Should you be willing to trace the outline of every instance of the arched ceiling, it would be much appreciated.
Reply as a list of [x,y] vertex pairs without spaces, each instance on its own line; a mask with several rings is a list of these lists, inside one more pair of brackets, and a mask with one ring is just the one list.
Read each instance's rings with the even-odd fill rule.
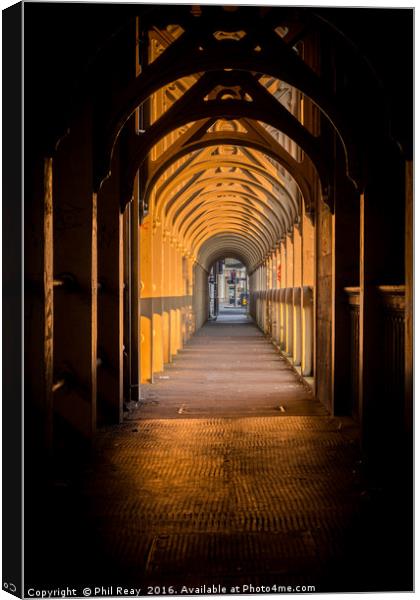
[[[208,268],[208,257],[213,256],[216,249],[215,243],[223,242],[223,248],[217,247],[217,256],[223,256],[229,253],[238,257],[251,270],[276,248],[276,244],[300,221],[302,208],[301,193],[295,181],[279,164],[260,152],[242,147],[223,146],[212,146],[197,152],[193,158],[164,172],[154,186],[150,210],[156,225],[161,225],[169,236],[184,248],[188,249],[188,253]],[[208,251],[203,254],[202,247],[209,247]],[[248,245],[250,249],[247,253],[244,246]]]
[[[240,259],[251,272],[275,251],[281,241],[306,214],[311,218],[318,189],[325,193],[328,188],[328,155],[318,135],[319,111],[313,102],[290,83],[295,78],[291,73],[288,83],[275,76],[238,67],[241,57],[234,58],[238,65],[232,67],[217,53],[217,60],[210,70],[189,70],[183,76],[172,78],[165,70],[160,87],[151,82],[147,111],[143,110],[143,128],[132,145],[128,165],[123,175],[122,208],[130,198],[135,174],[140,167],[143,209],[155,228],[161,227],[165,237],[171,239],[184,253],[208,269],[215,260],[229,255]],[[182,41],[190,43],[185,27],[175,21],[167,26],[150,25],[147,31],[148,49],[142,68],[143,81],[147,83],[147,71],[164,62],[165,54],[176,46],[182,48]],[[229,15],[227,29],[209,30],[202,40],[197,39],[210,54],[212,45],[226,44],[237,52],[246,37],[249,41],[254,34],[234,26],[235,18]],[[303,61],[302,46],[295,45],[289,61],[299,70],[306,73],[308,85],[314,92],[315,72]],[[274,34],[279,42],[287,33],[287,28],[279,27]],[[253,52],[259,55],[263,44],[253,42]],[[136,88],[137,98],[144,96],[146,90]],[[312,115],[310,122],[305,121],[309,108]],[[182,73],[177,65],[173,73]]]

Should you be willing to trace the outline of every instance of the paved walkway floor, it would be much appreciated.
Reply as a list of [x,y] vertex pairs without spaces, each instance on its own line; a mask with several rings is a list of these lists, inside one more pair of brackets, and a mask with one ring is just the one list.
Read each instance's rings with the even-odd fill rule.
[[174,418],[246,416],[313,415],[327,415],[320,404],[311,400],[311,392],[300,383],[289,363],[280,356],[242,309],[226,309],[215,321],[207,323],[178,354],[162,375],[156,375],[154,384],[141,386],[143,399],[141,410],[136,416],[147,417]]
[[69,492],[61,493],[61,524],[51,542],[53,548],[78,547],[76,554],[52,557],[57,578],[69,571],[83,583],[99,581],[103,584],[173,586],[179,592],[183,586],[224,585],[242,592],[253,591],[245,586],[315,586],[318,592],[398,589],[402,575],[387,503],[381,500],[381,492],[368,484],[362,472],[355,426],[351,420],[329,417],[257,328],[240,314],[234,318],[208,323],[188,344],[156,383],[144,387],[142,404],[131,412],[122,426],[107,428],[99,433],[95,451],[78,484]]

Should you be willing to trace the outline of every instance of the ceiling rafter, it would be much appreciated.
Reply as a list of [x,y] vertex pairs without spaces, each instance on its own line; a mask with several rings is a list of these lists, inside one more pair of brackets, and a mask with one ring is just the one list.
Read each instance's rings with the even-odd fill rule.
[[[188,131],[185,135],[184,141],[180,139],[171,151],[165,152],[159,159],[159,166],[153,171],[145,185],[145,189],[143,197],[144,201],[148,206],[151,192],[158,179],[172,163],[180,157],[198,149],[213,146],[229,144],[240,146],[248,156],[252,156],[249,152],[249,148],[270,156],[281,165],[285,167],[296,182],[304,198],[307,212],[312,214],[314,206],[314,200],[309,182],[312,171],[308,162],[299,164],[258,124],[253,124],[255,131],[245,135],[238,132],[220,132],[212,134],[206,134],[199,139],[190,141]],[[169,183],[163,183],[162,188]],[[254,157],[254,161],[259,161]]]
[[[223,194],[235,195],[255,199],[267,206],[280,221],[283,228],[287,230],[298,218],[298,214],[287,211],[283,203],[276,198],[268,190],[264,190],[262,185],[259,190],[259,195],[243,190],[235,190],[222,188],[217,190],[205,187],[201,188],[197,186],[193,186],[191,190],[192,194],[197,188],[201,190],[197,201],[197,196],[194,202],[190,197],[184,198],[184,202],[180,207],[177,203],[167,215],[164,223],[170,223],[176,225],[177,220],[182,217],[183,211],[188,210],[193,210],[200,200],[209,196],[217,199],[217,196]],[[221,180],[226,178],[219,178],[215,181]],[[182,201],[180,198],[178,202]]]
[[[209,221],[212,215],[218,216],[220,221],[224,225],[226,225],[225,217],[227,216],[230,218],[237,215],[248,219],[253,213],[254,221],[262,225],[270,235],[271,239],[271,244],[274,245],[279,236],[279,229],[275,227],[269,216],[262,211],[255,210],[256,207],[248,206],[248,212],[238,203],[226,202],[221,205],[216,205],[209,209],[206,207],[204,211],[193,216],[192,219],[183,224],[178,230],[180,235],[187,235],[189,229],[192,229],[202,222]],[[260,219],[255,219],[255,215],[256,211],[260,215]]]
[[212,231],[228,232],[233,230],[236,231],[246,232],[248,236],[253,235],[256,242],[262,250],[263,254],[269,252],[273,245],[270,239],[269,233],[266,228],[262,223],[251,222],[240,214],[240,216],[230,216],[228,223],[225,222],[220,224],[217,217],[212,220],[208,219],[203,223],[201,227],[196,229],[190,239],[191,248],[194,254],[196,253],[202,242],[210,235]]
[[183,181],[191,175],[191,177],[198,172],[202,175],[220,167],[243,169],[247,176],[252,178],[256,173],[262,181],[266,181],[273,187],[278,186],[285,189],[289,182],[284,181],[274,168],[272,164],[267,161],[261,160],[265,157],[258,151],[254,150],[252,154],[245,154],[245,148],[239,148],[239,152],[236,156],[216,155],[210,155],[211,147],[206,147],[200,154],[195,156],[193,160],[189,161],[185,168],[179,170],[160,183],[160,185],[158,180],[154,188],[154,193],[158,199],[163,193],[170,194],[176,189],[177,185],[183,185]]
[[[279,12],[273,11],[270,18],[263,17],[258,12],[251,19],[252,9],[243,9],[233,16],[231,25],[234,31],[239,27],[243,28],[246,35],[241,39],[217,39],[214,35],[217,30],[227,30],[226,12],[206,11],[207,18],[193,18],[189,16],[177,17],[184,31],[152,64],[144,67],[140,76],[122,92],[101,105],[100,125],[96,128],[98,155],[96,178],[99,184],[109,171],[110,159],[116,138],[131,114],[156,90],[175,80],[194,73],[214,71],[228,68],[269,75],[287,83],[297,89],[318,106],[336,130],[343,144],[349,178],[355,181],[360,172],[357,155],[354,151],[357,129],[354,114],[350,114],[347,106],[334,96],[329,85],[318,77],[317,73],[275,32],[279,22],[283,24],[288,18],[285,11],[280,19]],[[157,21],[162,18],[161,11],[151,11]],[[331,38],[337,37],[336,32],[324,26]],[[356,141],[363,144],[363,137]],[[318,22],[316,26],[323,26]]]
[[[328,179],[328,164],[330,157],[324,150],[320,140],[312,135],[274,98],[249,73],[223,72],[206,74],[191,88],[143,134],[133,148],[131,158],[123,177],[124,185],[122,192],[123,203],[129,201],[132,195],[132,188],[136,172],[143,163],[153,146],[169,132],[184,124],[200,120],[199,128],[193,131],[189,140],[191,145],[198,137],[202,146],[215,135],[207,132],[206,118],[242,118],[255,121],[263,121],[284,132],[299,145],[315,166],[319,174],[326,196],[330,185]],[[299,163],[261,126],[257,129],[258,124],[252,123],[253,133],[229,132],[224,131],[216,133],[217,137],[237,139],[237,143],[244,145],[259,144],[284,163],[289,171],[293,170],[293,175],[301,177],[303,165]],[[233,99],[221,100],[204,100],[205,95],[214,88],[215,83],[221,79],[225,82],[239,82],[242,87],[253,95],[254,102]],[[172,155],[176,149],[171,149]]]

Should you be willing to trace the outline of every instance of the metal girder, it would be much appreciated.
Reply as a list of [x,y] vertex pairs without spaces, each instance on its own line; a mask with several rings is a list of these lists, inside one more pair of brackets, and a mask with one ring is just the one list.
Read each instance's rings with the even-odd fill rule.
[[[239,224],[233,223],[235,224],[231,224],[229,228],[219,229],[215,229],[213,233],[214,235],[218,234],[222,234],[235,233],[241,235],[246,235],[249,239],[249,232],[244,231],[243,227]],[[211,232],[200,232],[200,237],[192,247],[193,254],[196,254],[200,247],[204,242],[207,238],[211,236]],[[267,252],[266,244],[262,244],[261,238],[257,237],[253,237],[254,244],[258,249],[260,256],[264,256]]]
[[275,241],[270,240],[270,232],[265,224],[257,222],[252,222],[252,223],[241,214],[240,215],[230,216],[228,222],[221,223],[218,216],[206,220],[202,223],[201,227],[194,231],[190,238],[192,247],[194,252],[196,247],[200,245],[205,237],[212,231],[211,226],[213,225],[219,227],[218,231],[230,231],[234,226],[236,230],[254,234],[255,239],[264,247],[266,252],[272,247]]
[[[245,134],[240,132],[226,132],[206,133],[199,139],[190,142],[187,136],[188,132],[181,136],[184,140],[182,144],[178,144],[174,151],[170,149],[163,154],[159,169],[155,171],[146,184],[143,199],[147,207],[152,189],[157,180],[167,168],[180,158],[197,150],[212,146],[227,145],[234,145],[251,148],[269,156],[285,168],[296,182],[303,196],[307,212],[312,214],[314,206],[314,197],[307,177],[308,171],[308,163],[299,163],[275,140],[258,123],[254,123],[253,131]],[[132,188],[127,186],[121,196],[123,210],[132,193]]]
[[[254,199],[273,213],[274,218],[279,220],[285,230],[298,219],[298,215],[297,211],[293,214],[287,214],[282,202],[278,199],[270,192],[265,190],[263,186],[258,186],[258,189],[266,195],[266,201],[262,201],[259,197],[244,190],[235,190],[222,188],[214,189],[209,189],[205,186],[200,188],[201,180],[191,187],[192,194],[197,189],[203,190],[200,194],[199,198],[203,198],[215,196],[222,193],[234,196],[243,197]],[[197,198],[193,201],[183,195],[166,215],[165,222],[167,218],[171,218],[174,225],[184,210],[188,210],[192,211],[200,201]],[[214,182],[208,182],[214,184],[226,178],[214,178]],[[243,180],[232,178],[232,181],[242,184]],[[280,215],[276,212],[275,208],[280,211]],[[179,202],[183,202],[179,208]],[[257,185],[250,183],[255,187]]]
[[[187,236],[191,230],[203,223],[209,226],[210,220],[213,219],[213,215],[224,225],[226,225],[225,217],[229,217],[229,223],[233,217],[238,217],[243,218],[245,223],[248,223],[253,210],[249,210],[250,215],[247,215],[240,205],[226,202],[223,207],[215,207],[210,210],[206,209],[205,211],[198,214],[194,217],[193,221],[188,222],[179,229],[180,234]],[[251,220],[254,222],[266,231],[266,235],[271,237],[271,241],[270,246],[274,245],[279,236],[279,233],[274,226],[272,222],[264,213],[259,212],[260,218],[262,220],[254,219]]]
[[249,256],[249,263],[253,266],[259,264],[263,259],[265,255],[265,251],[253,240],[243,241],[244,237],[242,232],[232,230],[228,233],[224,232],[219,232],[210,237],[202,243],[198,253],[198,260],[203,260],[202,248],[206,247],[207,242],[212,254],[218,249],[220,252],[227,251],[231,248],[235,248],[239,249]]
[[[201,265],[207,260],[210,262],[216,260],[215,256],[221,257],[227,256],[229,252],[239,252],[248,258],[245,264],[251,268],[259,262],[263,258],[264,254],[255,244],[253,239],[246,238],[242,235],[234,233],[226,234],[215,234],[204,242],[200,248],[197,258]],[[208,262],[206,266],[210,266]]]
[[[203,212],[197,212],[205,208],[207,215],[214,211],[213,207],[217,207],[220,215],[228,216],[226,214],[225,207],[230,207],[230,214],[240,211],[242,214],[249,213],[249,217],[253,216],[258,221],[257,215],[261,219],[267,222],[272,230],[275,239],[274,240],[281,237],[286,228],[271,209],[263,205],[265,210],[258,209],[255,205],[250,205],[249,202],[257,202],[253,198],[249,197],[247,203],[244,198],[232,200],[205,200],[202,205],[196,208],[189,216],[186,222],[190,223],[190,218],[194,219],[199,215],[203,216]],[[179,231],[183,231],[183,224],[179,224]],[[178,227],[175,223],[174,227]]]
[[[325,155],[320,140],[311,135],[273,96],[250,75],[233,72],[225,73],[220,74],[206,74],[163,114],[145,133],[140,136],[124,175],[123,180],[122,201],[124,205],[132,197],[132,187],[136,173],[153,146],[170,132],[192,121],[202,121],[191,137],[191,146],[199,138],[202,145],[214,134],[204,133],[205,119],[242,119],[262,121],[283,132],[300,146],[313,163],[318,171],[325,195],[328,195],[329,183],[327,166],[329,158]],[[276,159],[287,164],[286,168],[297,173],[300,165],[261,126],[257,136],[238,132],[218,132],[228,138],[233,133],[243,145],[252,137],[252,141],[259,146],[263,145],[267,152],[276,155]],[[231,99],[223,100],[205,100],[205,98],[219,81],[219,75],[225,83],[237,82],[246,93],[252,94],[253,101]]]
[[[297,210],[298,208],[294,200],[283,181],[273,175],[265,168],[254,162],[251,163],[245,156],[239,157],[228,157],[221,155],[208,157],[204,161],[202,156],[198,157],[183,168],[179,168],[176,173],[170,175],[154,192],[156,198],[155,207],[161,214],[162,206],[161,198],[170,194],[173,188],[187,180],[192,184],[206,171],[221,168],[236,168],[246,172],[248,177],[254,174],[266,180],[269,185],[281,187],[284,193],[288,195],[290,201]],[[188,188],[188,183],[183,187]]]
[[149,172],[149,176],[144,191],[143,199],[147,206],[151,192],[158,179],[169,167],[183,156],[210,146],[225,145],[235,145],[251,148],[269,156],[284,167],[296,182],[304,198],[307,213],[312,213],[314,208],[314,199],[308,177],[308,162],[299,163],[258,123],[243,119],[243,123],[247,128],[247,133],[235,132],[220,132],[206,133],[213,120],[201,121],[179,137],[176,143],[163,154]]
[[[98,137],[97,149],[100,154],[97,165],[99,181],[109,173],[111,153],[117,136],[131,114],[139,106],[156,90],[184,76],[200,72],[219,71],[223,69],[235,69],[266,74],[286,82],[302,92],[316,104],[333,125],[343,143],[349,175],[354,171],[357,177],[356,161],[354,156],[350,167],[349,155],[354,145],[355,130],[354,115],[342,113],[339,101],[334,97],[329,88],[281,38],[274,32],[275,21],[268,19],[261,19],[257,24],[244,23],[246,35],[242,40],[223,39],[217,40],[213,35],[216,29],[226,30],[226,12],[218,23],[217,18],[210,23],[201,18],[188,21],[187,28],[181,36],[176,40],[151,64],[144,66],[142,73],[106,107],[102,98],[101,106],[104,112],[97,127]],[[237,27],[241,17],[237,16],[231,20]]]
[[[313,202],[308,202],[309,184],[300,174],[295,180],[298,187],[299,187],[304,198],[307,212],[311,212],[313,206]],[[289,198],[291,204],[297,212],[298,209],[296,203],[287,189],[280,181],[273,178],[272,182],[282,188]],[[227,142],[225,137],[216,136],[211,145],[210,146],[227,143],[231,144],[233,139],[229,138],[229,142]],[[160,193],[160,189],[157,193],[158,200],[157,201],[157,206],[159,206],[161,201],[160,198],[163,193],[167,194],[165,189]],[[252,170],[252,166],[238,164],[239,168]],[[260,152],[264,150],[254,144],[251,147]],[[188,175],[188,170],[186,170],[184,174]],[[246,141],[236,139],[235,142],[240,141]],[[274,154],[270,155],[276,160]],[[266,172],[266,177],[268,180],[268,176]]]
[[197,258],[198,261],[203,261],[206,257],[213,256],[217,253],[222,253],[225,251],[238,251],[247,256],[248,258],[247,262],[251,265],[257,264],[261,259],[263,255],[258,247],[254,242],[254,240],[249,240],[245,241],[243,235],[233,232],[229,233],[219,233],[210,237],[204,242],[200,248]]

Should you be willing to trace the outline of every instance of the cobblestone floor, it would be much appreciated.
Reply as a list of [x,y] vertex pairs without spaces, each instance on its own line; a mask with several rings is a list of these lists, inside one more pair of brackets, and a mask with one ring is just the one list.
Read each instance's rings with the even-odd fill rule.
[[[362,473],[355,426],[351,420],[329,417],[253,324],[225,321],[207,324],[177,357],[161,379],[143,390],[144,400],[122,426],[105,429],[99,433],[93,457],[75,491],[80,518],[68,518],[66,537],[81,540],[80,552],[71,565],[82,581],[99,576],[103,583],[172,586],[226,585],[247,592],[246,585],[316,586],[317,591],[343,591],[393,589],[400,584],[390,577],[389,563],[401,571],[397,557],[390,560],[390,548],[394,556],[396,539],[389,521],[389,503],[381,501],[381,492],[368,484]],[[68,515],[75,509],[74,497],[68,501]],[[55,544],[63,535],[63,525]]]

